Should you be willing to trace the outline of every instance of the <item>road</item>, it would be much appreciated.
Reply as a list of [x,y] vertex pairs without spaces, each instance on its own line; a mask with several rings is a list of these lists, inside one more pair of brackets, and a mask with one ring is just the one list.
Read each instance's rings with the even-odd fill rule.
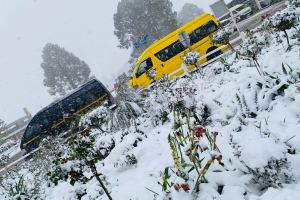
[[[285,4],[285,1],[281,1],[283,2],[280,2],[262,10],[249,18],[238,23],[237,26],[239,28],[240,32],[244,32],[248,29],[250,30],[255,28],[259,26],[262,22],[261,19],[262,19],[261,17],[267,14],[271,15],[275,13],[276,11],[281,10],[282,10]],[[229,38],[232,40],[238,37],[239,36],[238,32],[236,32]],[[235,46],[241,42],[241,39],[238,43],[234,44],[234,46]]]
[[247,19],[238,23],[237,25],[240,30],[240,31],[244,31],[248,29],[250,30],[254,28],[255,28],[261,24],[261,17],[264,15],[268,14],[272,15],[273,14],[277,11],[283,9],[284,5],[285,5],[285,1],[283,1],[273,5],[270,7],[264,9]]
[[[26,152],[24,150],[19,152],[18,153],[11,157],[6,165],[6,166],[12,163],[22,157],[24,156],[22,155]],[[12,170],[15,166],[24,162],[26,161],[24,160],[20,160],[20,161],[13,165],[7,168],[6,167],[4,171],[1,169],[4,169],[0,167],[0,176],[3,176],[8,171]]]

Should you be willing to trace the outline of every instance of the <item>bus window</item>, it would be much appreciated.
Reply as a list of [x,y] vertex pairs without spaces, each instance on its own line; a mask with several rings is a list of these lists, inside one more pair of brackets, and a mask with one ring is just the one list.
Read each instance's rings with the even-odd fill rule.
[[28,138],[32,136],[32,135],[36,135],[40,134],[40,125],[37,123],[36,123],[31,126],[29,128],[26,132],[26,133],[25,137]]
[[75,113],[76,111],[76,104],[75,100],[69,97],[63,101],[64,106],[65,110],[65,112],[67,112],[71,114]]
[[175,43],[171,45],[171,48],[172,50],[175,54],[176,55],[182,52],[182,50],[183,52],[185,48],[184,47],[178,40],[176,43],[175,41]]
[[62,115],[63,111],[60,109],[59,108],[56,104],[54,107],[53,105],[53,107],[49,109],[49,113],[51,116],[52,121],[53,125],[54,125],[58,123],[64,119],[62,119]]
[[164,49],[155,54],[156,57],[163,62],[164,62],[172,58],[183,51],[184,51],[185,48],[183,46],[179,41],[176,41],[176,42],[170,45]]
[[152,66],[153,68],[153,64],[151,58],[149,58],[147,59],[140,64],[138,69],[136,75],[137,78],[141,76],[142,74],[146,72],[146,70],[149,70]]
[[46,118],[45,117],[42,123],[45,128],[48,128],[50,124],[48,119]]
[[217,25],[212,21],[210,21],[200,27],[196,29],[192,32],[189,34],[191,39],[191,45],[192,45],[198,42],[217,30]]
[[77,110],[76,108],[77,111],[83,108],[84,106],[84,101],[79,97],[77,97],[76,100]]
[[100,90],[95,87],[94,87],[92,88],[87,92],[86,93],[84,96],[85,101],[89,101],[87,102],[91,103],[99,98],[96,97],[99,96]]

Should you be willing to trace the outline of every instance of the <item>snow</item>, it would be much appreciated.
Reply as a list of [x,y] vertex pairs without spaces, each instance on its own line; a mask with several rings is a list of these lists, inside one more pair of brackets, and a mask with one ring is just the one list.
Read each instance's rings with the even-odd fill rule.
[[277,143],[275,138],[262,138],[261,139],[251,140],[252,141],[247,141],[245,145],[242,145],[241,151],[241,155],[240,160],[244,161],[246,165],[252,168],[261,168],[267,165],[270,158],[280,159],[284,158],[286,153],[287,153],[287,146],[283,143],[279,141]]
[[[137,119],[135,124],[123,130],[98,134],[97,129],[92,133],[96,135],[95,149],[99,149],[102,155],[109,153],[107,157],[96,164],[97,170],[105,176],[105,183],[113,199],[126,199],[139,200],[150,199],[163,200],[167,199],[178,200],[186,199],[201,200],[245,200],[281,200],[285,199],[292,200],[300,199],[300,138],[298,134],[300,113],[300,92],[298,87],[299,76],[298,72],[300,63],[299,56],[300,48],[297,44],[297,38],[291,38],[295,31],[292,29],[288,31],[290,38],[290,43],[294,45],[290,51],[286,51],[287,44],[286,39],[282,37],[283,33],[279,33],[283,43],[278,43],[275,37],[271,38],[269,47],[262,43],[263,50],[256,60],[260,66],[259,71],[270,74],[260,75],[253,63],[243,57],[236,59],[236,53],[232,54],[225,58],[226,63],[216,62],[205,69],[203,78],[198,75],[180,79],[167,92],[157,85],[146,99],[145,109],[150,113],[144,113]],[[179,176],[172,172],[176,170],[170,147],[168,143],[168,134],[174,135],[174,121],[178,120],[182,123],[182,127],[184,136],[189,130],[186,118],[181,116],[177,118],[170,110],[169,105],[173,106],[180,101],[184,101],[185,111],[195,106],[200,120],[204,120],[203,114],[206,106],[210,113],[209,122],[205,127],[211,133],[218,132],[216,143],[220,152],[211,148],[206,136],[193,138],[201,148],[206,150],[197,154],[203,159],[201,171],[211,158],[222,158],[223,167],[216,161],[212,162],[205,175],[206,182],[200,182],[198,193],[192,192],[198,175],[196,171],[187,172],[191,167],[187,167],[182,171],[188,174],[188,178]],[[101,188],[97,180],[94,178],[86,184],[80,184],[76,182],[74,186],[70,185],[69,180],[65,182],[60,181],[57,186],[42,184],[41,189],[42,193],[41,198],[47,200],[76,199],[76,193],[85,190],[86,194],[81,199],[109,199],[103,194],[99,194]],[[292,182],[283,182],[280,187],[261,187],[249,169],[257,169],[259,174],[273,160],[287,161],[288,168],[282,167],[282,172],[292,176]],[[177,192],[174,187],[168,188],[169,193],[164,192],[158,182],[163,183],[163,178],[160,173],[169,168],[168,183],[177,184],[181,187]],[[191,147],[191,140],[181,147],[186,164],[192,164],[184,153]],[[28,185],[33,178],[29,171],[24,170],[19,172],[25,175]],[[162,123],[159,117],[165,110],[169,119]],[[131,165],[128,161],[128,157],[133,155],[137,158],[137,163]],[[102,115],[103,107],[88,114],[85,119],[97,113]],[[257,41],[264,42],[264,37],[257,32]],[[189,185],[190,190],[184,191],[182,187],[185,183]],[[281,94],[278,90],[284,85],[288,85]],[[191,116],[190,126],[197,121]],[[115,147],[109,152],[111,145],[114,139]],[[91,172],[85,172],[85,177],[91,177]],[[141,113],[140,107],[133,107]],[[0,195],[5,192],[0,187]],[[257,82],[263,83],[261,88]],[[158,194],[151,193],[147,188]],[[278,172],[274,168],[272,173]],[[283,65],[287,72],[283,71]],[[290,74],[290,66],[293,71]]]

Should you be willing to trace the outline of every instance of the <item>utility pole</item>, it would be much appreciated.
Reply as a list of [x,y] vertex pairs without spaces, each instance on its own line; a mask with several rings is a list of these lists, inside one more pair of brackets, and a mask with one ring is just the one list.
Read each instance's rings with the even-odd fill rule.
[[258,0],[254,0],[256,3],[259,10],[263,9],[262,8],[260,2]]

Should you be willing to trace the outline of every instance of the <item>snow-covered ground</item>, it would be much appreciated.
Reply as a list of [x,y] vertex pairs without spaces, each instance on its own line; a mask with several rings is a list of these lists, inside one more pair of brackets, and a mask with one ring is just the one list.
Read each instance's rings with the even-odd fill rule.
[[[145,113],[135,120],[135,123],[124,130],[107,133],[96,136],[96,148],[104,155],[109,147],[115,146],[106,158],[96,164],[98,172],[103,174],[102,178],[113,199],[136,200],[163,200],[167,199],[178,200],[186,199],[205,200],[281,200],[285,199],[292,200],[300,199],[300,137],[298,132],[300,125],[300,45],[298,41],[300,37],[295,28],[287,30],[291,45],[289,49],[283,32],[279,32],[279,41],[275,34],[263,31],[254,33],[244,42],[240,52],[251,49],[254,53],[259,46],[263,49],[257,56],[257,63],[246,57],[233,53],[219,62],[212,64],[204,70],[204,77],[197,74],[179,80],[167,90],[154,89],[146,100]],[[94,178],[85,184],[76,183],[73,187],[69,181],[59,181],[57,187],[45,181],[41,183],[40,198],[57,200],[78,199],[77,194],[81,191],[87,192],[81,199],[98,199],[107,200],[108,198],[102,190],[97,180]],[[189,130],[193,126],[200,128],[197,120],[193,117],[184,117],[192,106],[209,135],[216,138],[208,140],[204,135],[197,136],[198,132]],[[192,140],[199,145],[200,150],[195,154],[196,159],[203,159],[198,171],[193,169],[193,163],[188,154]],[[34,187],[32,173],[25,169],[21,169],[18,174],[23,174],[28,188]],[[183,100],[184,109],[174,113],[165,105],[173,105]],[[168,120],[163,123],[153,115],[161,112],[166,110]],[[174,140],[178,140],[182,145],[175,146],[176,151],[170,145],[170,137]],[[203,174],[199,187],[194,189],[199,173]],[[1,199],[5,199],[6,191],[0,187]],[[165,179],[169,185],[164,192],[162,185]],[[174,121],[182,125],[174,129]],[[169,91],[175,91],[175,96],[170,95]],[[214,140],[219,150],[214,149]],[[177,91],[188,91],[178,95]],[[173,133],[180,131],[180,136]],[[86,176],[92,177],[87,171]],[[131,162],[134,157],[137,162]],[[176,191],[176,184],[180,186]]]

